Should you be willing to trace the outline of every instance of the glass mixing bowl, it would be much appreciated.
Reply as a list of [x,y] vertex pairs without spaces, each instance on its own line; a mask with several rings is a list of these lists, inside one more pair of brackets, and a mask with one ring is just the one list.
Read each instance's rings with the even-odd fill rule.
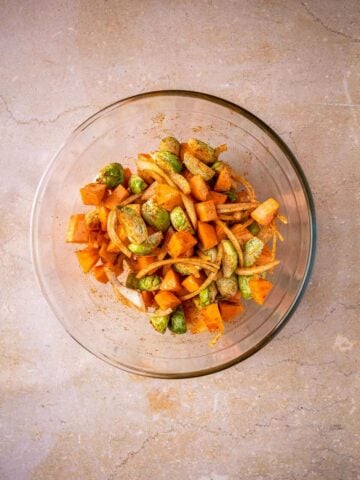
[[[131,372],[150,376],[174,378],[201,375],[223,369],[247,357],[265,344],[293,313],[307,284],[312,266],[315,247],[315,215],[311,192],[300,166],[284,142],[263,122],[243,108],[219,98],[189,91],[162,91],[142,94],[114,103],[89,118],[72,133],[48,167],[39,185],[33,207],[31,229],[33,263],[43,293],[55,314],[70,335],[80,344],[98,357],[111,364]],[[76,246],[64,243],[69,216],[74,213],[87,211],[80,201],[79,188],[93,179],[100,167],[109,162],[120,162],[134,170],[136,153],[155,150],[160,139],[169,134],[183,140],[194,136],[215,145],[226,143],[229,150],[221,157],[238,171],[244,173],[254,185],[261,200],[271,196],[280,201],[282,214],[288,218],[289,224],[280,228],[286,240],[279,244],[278,255],[281,263],[272,279],[275,285],[262,308],[253,302],[246,302],[246,311],[233,323],[226,324],[225,333],[213,347],[208,346],[212,334],[160,335],[152,329],[147,318],[117,302],[110,286],[100,284],[91,276],[81,273],[74,251]]]

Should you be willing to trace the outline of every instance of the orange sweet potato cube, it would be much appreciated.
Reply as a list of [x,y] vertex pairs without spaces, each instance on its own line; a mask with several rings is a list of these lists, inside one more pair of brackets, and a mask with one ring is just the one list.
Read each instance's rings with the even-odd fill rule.
[[204,275],[200,273],[199,277],[195,277],[194,275],[190,275],[186,277],[186,278],[182,283],[182,284],[186,289],[187,291],[191,293],[199,289],[203,283],[204,281]]
[[222,204],[226,203],[227,199],[227,195],[218,192],[212,191],[211,190],[208,194],[206,201],[207,200],[212,200],[216,206],[216,204]]
[[91,183],[86,185],[80,189],[80,193],[82,198],[83,205],[100,205],[106,192],[106,185],[99,183]]
[[202,247],[206,250],[207,250],[215,246],[219,243],[216,232],[215,228],[210,224],[205,222],[198,222],[198,234]]
[[108,246],[108,244],[107,242],[103,242],[99,251],[99,253],[100,257],[103,262],[103,263],[107,263],[114,264],[115,261],[118,255],[117,253],[113,253],[107,250]]
[[129,192],[120,184],[114,189],[110,195],[104,202],[104,206],[108,208],[109,209],[113,209],[123,201],[130,196]]
[[241,304],[237,304],[225,302],[220,302],[219,305],[221,316],[224,321],[228,321],[235,320],[235,317],[240,314],[245,310],[244,306]]
[[165,310],[169,308],[174,308],[179,305],[181,304],[181,302],[172,292],[168,291],[161,291],[155,295],[155,300],[158,305],[159,305],[160,309]]
[[80,265],[84,273],[88,273],[95,265],[99,259],[99,250],[88,247],[87,248],[75,252],[78,259]]
[[180,192],[176,189],[166,184],[157,184],[155,192],[155,201],[158,205],[163,207],[168,211],[170,211],[177,206],[182,206],[182,201]]
[[209,188],[204,179],[199,175],[194,175],[189,181],[190,186],[191,190],[191,193],[195,199],[199,201],[203,201],[207,200],[207,197],[209,193]]
[[231,172],[230,171],[227,167],[223,167],[225,168],[222,168],[215,184],[214,190],[220,192],[225,192],[231,190],[232,184]]
[[89,239],[89,232],[86,223],[85,218],[85,214],[75,214],[70,217],[67,231],[66,236],[66,242],[75,243],[87,243]]
[[176,272],[170,267],[167,272],[160,286],[160,290],[168,291],[173,292],[178,292],[182,290],[182,287],[180,281],[180,277],[178,273]]
[[180,256],[196,244],[197,240],[188,232],[184,231],[180,231],[175,233],[171,236],[170,240],[167,246],[167,250],[171,257],[178,257]]
[[277,213],[280,206],[278,202],[272,198],[269,198],[258,206],[251,214],[251,217],[261,225],[265,225],[269,224]]
[[211,200],[207,200],[207,201],[195,204],[195,207],[197,215],[200,221],[205,222],[210,222],[218,219],[216,208],[214,202]]
[[109,281],[107,276],[105,272],[105,266],[103,265],[98,265],[100,266],[95,266],[92,271],[93,274],[97,281],[98,281],[105,284]]
[[200,310],[200,316],[204,321],[206,325],[209,332],[222,332],[224,328],[221,315],[217,303],[213,303],[205,307]]

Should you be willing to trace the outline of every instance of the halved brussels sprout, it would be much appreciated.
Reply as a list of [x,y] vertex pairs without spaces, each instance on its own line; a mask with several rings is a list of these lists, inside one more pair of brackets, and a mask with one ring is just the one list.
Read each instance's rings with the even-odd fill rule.
[[221,296],[225,298],[229,298],[234,296],[237,293],[238,289],[238,283],[237,278],[235,274],[232,274],[229,278],[225,278],[223,277],[219,279],[216,281],[216,285]]
[[258,223],[255,220],[249,227],[248,225],[248,229],[252,235],[256,236],[260,231],[260,227]]
[[247,300],[251,299],[252,295],[251,290],[249,284],[249,280],[253,277],[251,276],[240,276],[239,274],[238,279],[238,283],[239,289],[243,298]]
[[106,185],[108,189],[113,189],[119,185],[124,183],[124,170],[121,164],[117,163],[110,163],[101,169],[98,176],[96,180],[98,183],[102,183]]
[[137,278],[135,273],[131,272],[130,272],[127,277],[126,281],[125,286],[130,289],[137,290],[139,289],[139,281]]
[[170,319],[170,315],[161,316],[157,316],[155,315],[151,317],[150,322],[154,329],[158,332],[162,334],[164,334],[168,325]]
[[147,224],[160,231],[165,232],[169,228],[170,224],[170,219],[169,212],[164,208],[159,206],[151,199],[142,205],[141,212],[143,217]]
[[147,187],[147,185],[143,179],[139,176],[134,174],[132,174],[129,179],[129,187],[132,193],[137,194],[142,193]]
[[97,209],[95,209],[90,211],[85,214],[85,221],[88,229],[92,231],[97,231],[101,229],[101,222],[99,217],[99,213]]
[[160,151],[153,154],[152,153],[152,157],[155,163],[166,172],[173,173],[171,172],[180,173],[182,169],[182,164],[179,157],[168,151]]
[[182,307],[180,308],[179,308],[172,314],[170,318],[170,322],[168,325],[168,327],[173,333],[178,334],[182,334],[186,333],[187,329],[184,313]]
[[221,161],[217,161],[210,167],[218,173],[226,166],[224,162]]
[[199,306],[202,308],[211,304],[214,303],[217,293],[217,289],[214,281],[209,286],[202,290],[199,294]]
[[253,265],[259,256],[260,256],[263,249],[264,245],[263,241],[256,237],[253,237],[246,242],[244,249],[244,265],[245,267],[249,267]]
[[237,267],[238,263],[238,255],[235,248],[230,240],[222,240],[223,254],[222,264],[223,276],[228,279],[235,271]]
[[155,275],[148,275],[150,276],[145,276],[138,280],[138,286],[139,290],[144,291],[151,291],[158,290],[160,286],[161,282],[161,278],[159,276]]
[[217,157],[215,149],[206,143],[197,139],[191,138],[187,142],[190,149],[195,156],[206,164],[210,164],[216,161]]
[[208,257],[209,261],[214,263],[216,259],[217,255],[217,249],[218,248],[214,247],[207,250],[205,250],[201,248],[202,253]]
[[171,211],[170,216],[171,223],[175,230],[180,231],[187,231],[191,233],[193,233],[194,232],[189,220],[186,214],[182,208],[183,207],[177,206]]
[[180,149],[180,145],[179,141],[175,138],[170,136],[162,139],[159,146],[159,150],[162,151],[167,151],[177,156],[179,156]]
[[137,255],[149,255],[155,247],[156,247],[161,243],[163,236],[162,232],[155,232],[155,233],[149,236],[146,241],[141,244],[134,244],[132,243],[128,245],[128,249],[133,253]]
[[190,265],[179,263],[177,263],[173,265],[174,270],[182,275],[193,275],[198,278],[201,267],[194,265]]
[[215,174],[215,171],[204,163],[199,160],[187,151],[184,154],[184,163],[188,170],[194,175],[200,175],[205,181],[209,181]]
[[118,209],[118,215],[120,222],[124,225],[127,236],[131,243],[140,244],[146,241],[148,234],[145,222],[132,208],[125,206]]

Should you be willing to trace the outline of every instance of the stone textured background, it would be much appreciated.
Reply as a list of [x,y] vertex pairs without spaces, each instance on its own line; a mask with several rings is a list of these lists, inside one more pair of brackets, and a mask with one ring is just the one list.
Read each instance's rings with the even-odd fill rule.
[[[109,480],[128,479],[219,480],[302,479],[351,480],[360,478],[359,343],[359,211],[360,87],[360,3],[356,0],[330,0],[178,1],[2,0],[0,20],[0,118],[1,212],[0,235],[1,310],[0,365],[0,476],[1,480],[46,479]],[[118,371],[90,355],[67,336],[42,297],[34,278],[29,252],[29,220],[31,205],[38,181],[49,160],[72,129],[98,109],[118,99],[141,92],[169,88],[195,89],[221,96],[246,107],[265,120],[288,142],[300,161],[312,187],[317,208],[319,235],[317,260],[311,284],[297,312],[279,335],[260,352],[233,368],[208,377],[178,381],[146,379]]]

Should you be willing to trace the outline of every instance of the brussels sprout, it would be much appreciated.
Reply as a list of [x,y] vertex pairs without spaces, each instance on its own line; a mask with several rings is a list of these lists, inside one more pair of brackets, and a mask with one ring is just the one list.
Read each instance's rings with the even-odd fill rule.
[[147,188],[147,184],[144,181],[140,176],[133,174],[132,174],[129,179],[129,187],[132,193],[134,194],[138,194],[145,190]]
[[120,220],[125,228],[126,234],[131,243],[140,244],[146,241],[148,234],[145,222],[144,221],[139,214],[138,214],[131,208],[126,206],[122,207],[118,210],[118,215]]
[[210,262],[215,262],[217,255],[217,248],[215,247],[212,248],[207,250],[201,249],[202,253],[207,256]]
[[136,277],[136,274],[132,272],[130,272],[127,277],[126,281],[125,286],[130,289],[137,290],[139,289],[139,281]]
[[154,329],[158,332],[162,334],[164,334],[168,325],[170,319],[169,315],[161,316],[157,316],[155,315],[151,317],[150,322]]
[[98,210],[95,209],[90,211],[85,214],[85,221],[88,229],[92,231],[97,231],[101,229],[101,222],[99,216]]
[[179,157],[168,151],[161,151],[153,153],[152,157],[156,164],[165,171],[170,173],[174,172],[176,173],[180,173],[182,169],[182,164]]
[[190,265],[179,263],[177,263],[173,265],[174,270],[182,275],[193,275],[198,278],[201,267],[194,265]]
[[236,202],[237,200],[237,193],[233,191],[226,191],[228,192],[224,192],[227,196],[230,202]]
[[214,281],[209,286],[202,290],[199,294],[199,306],[202,308],[211,304],[214,303],[217,293],[217,289]]
[[259,225],[255,220],[248,228],[248,229],[252,235],[256,236],[260,231],[260,229]]
[[253,277],[249,276],[240,276],[239,274],[238,279],[238,283],[239,289],[243,298],[247,300],[251,299],[252,297],[252,295],[251,290],[249,284],[249,280]]
[[191,233],[193,233],[194,232],[189,220],[186,214],[182,208],[183,207],[177,206],[171,211],[170,216],[171,223],[175,230],[180,231],[187,231]]
[[229,298],[235,295],[238,290],[238,283],[237,278],[235,274],[232,274],[231,277],[227,278],[221,278],[216,281],[216,284],[219,292],[221,296],[225,298]]
[[217,157],[215,149],[206,143],[196,139],[192,138],[188,140],[188,145],[190,149],[195,156],[206,164],[210,164],[216,161]]
[[145,276],[138,280],[138,286],[139,290],[144,291],[151,291],[158,290],[160,286],[161,282],[161,278],[159,276],[155,275],[148,275],[150,276]]
[[264,243],[259,238],[255,237],[252,238],[246,242],[244,249],[244,265],[245,267],[249,267],[253,265],[259,256],[260,256],[264,246]]
[[210,167],[218,173],[225,167],[225,163],[221,161],[217,161]]
[[105,184],[109,189],[113,189],[119,185],[124,183],[124,170],[121,164],[117,163],[110,163],[101,169],[97,178],[97,182]]
[[163,237],[162,232],[155,232],[155,233],[149,236],[146,241],[141,244],[134,244],[132,243],[128,245],[128,249],[133,253],[137,255],[149,255],[155,247],[157,247],[161,242]]
[[238,263],[238,256],[236,251],[233,245],[230,240],[222,240],[223,251],[222,268],[224,277],[227,278],[231,277],[237,267]]
[[180,149],[180,145],[179,141],[175,138],[170,136],[170,137],[163,138],[160,143],[159,148],[160,151],[166,151],[171,153],[177,156],[179,156]]
[[186,333],[187,329],[184,313],[182,307],[178,309],[171,315],[170,320],[170,322],[168,326],[171,331],[176,334],[182,334]]
[[170,217],[168,211],[162,207],[158,206],[152,199],[150,199],[142,205],[141,212],[144,219],[146,223],[158,230],[165,232],[169,228],[170,224]]
[[199,160],[187,151],[184,154],[184,164],[193,175],[200,175],[205,181],[209,181],[215,174],[215,171],[204,163]]

